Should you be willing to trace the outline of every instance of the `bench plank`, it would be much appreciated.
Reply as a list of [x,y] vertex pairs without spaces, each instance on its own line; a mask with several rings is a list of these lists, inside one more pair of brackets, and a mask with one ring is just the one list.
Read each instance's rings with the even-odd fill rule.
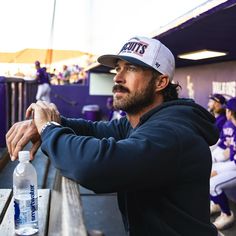
[[63,211],[62,220],[62,235],[64,236],[68,235],[73,235],[86,236],[87,234],[83,218],[83,215],[81,202],[79,190],[79,187],[77,183],[67,178],[63,177],[62,178],[62,207]]
[[63,235],[61,233],[61,227],[62,229],[61,222],[62,208],[61,204],[62,200],[61,191],[61,176],[58,171],[56,171],[55,180],[54,179],[53,189],[51,193],[51,201],[50,210],[48,235],[53,236]]
[[[47,235],[48,219],[48,215],[50,200],[50,190],[48,189],[40,189],[38,190],[39,216],[39,232],[37,235],[41,236],[45,236]],[[15,235],[14,228],[14,206],[13,197],[12,199],[6,213],[0,226],[0,235],[9,236],[11,236]]]
[[50,189],[39,189],[38,193],[39,205],[39,226],[40,232],[39,230],[39,235],[47,235],[48,225],[49,212],[50,202]]
[[5,212],[10,202],[10,199],[12,191],[11,189],[0,189],[0,223],[1,223]]
[[57,169],[53,187],[51,194],[51,202],[50,209],[49,224],[48,235],[53,236],[63,235],[64,236],[87,236],[86,228],[84,222],[82,208],[78,183],[75,182],[62,176]]

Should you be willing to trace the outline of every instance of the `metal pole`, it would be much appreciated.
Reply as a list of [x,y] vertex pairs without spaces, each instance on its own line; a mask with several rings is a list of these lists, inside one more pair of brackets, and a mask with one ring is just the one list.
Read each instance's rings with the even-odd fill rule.
[[53,44],[54,28],[55,17],[56,9],[56,0],[54,0],[53,12],[51,26],[50,34],[49,39],[49,47],[46,54],[45,63],[47,65],[51,65],[53,56]]

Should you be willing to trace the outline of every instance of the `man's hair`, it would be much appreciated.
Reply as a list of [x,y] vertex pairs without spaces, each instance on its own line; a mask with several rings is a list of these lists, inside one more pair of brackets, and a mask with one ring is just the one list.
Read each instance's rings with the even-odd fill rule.
[[35,61],[35,65],[38,66],[40,66],[40,62],[39,61]]
[[[169,83],[166,88],[161,91],[162,94],[164,99],[164,102],[178,99],[179,91],[179,90],[183,88],[180,86],[178,82],[176,84],[169,82]],[[162,74],[158,72],[153,70],[153,78],[157,78]]]
[[[217,114],[225,114],[226,112],[225,107],[221,107],[217,110]],[[215,112],[216,112],[216,111],[215,110]]]

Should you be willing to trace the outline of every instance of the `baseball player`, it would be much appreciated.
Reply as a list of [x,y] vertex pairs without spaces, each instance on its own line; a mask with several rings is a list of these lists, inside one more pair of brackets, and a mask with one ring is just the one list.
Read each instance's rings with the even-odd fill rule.
[[215,148],[213,149],[212,150],[212,159],[213,163],[219,162],[230,161],[230,144],[232,137],[234,134],[234,132],[235,126],[231,120],[227,120],[224,125],[220,134],[220,137],[218,142]]
[[220,94],[212,94],[209,96],[208,109],[215,117],[216,119],[216,125],[220,133],[227,119],[226,118],[224,105],[226,104],[226,100],[224,96]]
[[42,68],[39,61],[36,61],[35,63],[35,67],[37,71],[36,72],[36,80],[38,84],[38,87],[36,97],[37,102],[38,100],[50,102],[50,93],[51,89],[50,85],[49,76],[47,72],[46,73],[46,68]]
[[226,116],[228,121],[224,128],[225,130],[226,137],[221,137],[219,145],[222,147],[226,147],[227,153],[224,154],[229,157],[229,161],[223,162],[214,163],[212,168],[212,172],[210,182],[210,196],[212,201],[211,204],[211,213],[221,212],[220,216],[216,218],[216,219],[213,223],[219,230],[231,225],[234,221],[234,217],[233,213],[230,209],[227,197],[224,190],[228,188],[236,187],[236,97],[229,99],[226,105]]

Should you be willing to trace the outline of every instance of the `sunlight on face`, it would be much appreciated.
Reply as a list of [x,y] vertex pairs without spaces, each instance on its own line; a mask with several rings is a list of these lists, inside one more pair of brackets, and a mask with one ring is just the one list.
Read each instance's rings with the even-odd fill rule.
[[116,84],[113,88],[114,98],[114,105],[115,109],[121,110],[125,111],[130,114],[136,114],[144,108],[152,104],[154,100],[155,96],[155,80],[150,69],[145,69],[138,66],[135,66],[123,61],[119,61],[116,68],[117,74],[114,80]]
[[135,114],[147,106],[152,104],[155,96],[155,81],[153,78],[147,85],[146,87],[139,91],[129,92],[123,98],[117,99],[114,100],[114,107],[117,109],[125,111],[130,114]]
[[208,103],[208,109],[211,113],[212,112],[214,111],[214,106],[215,100],[214,102],[211,98]]

